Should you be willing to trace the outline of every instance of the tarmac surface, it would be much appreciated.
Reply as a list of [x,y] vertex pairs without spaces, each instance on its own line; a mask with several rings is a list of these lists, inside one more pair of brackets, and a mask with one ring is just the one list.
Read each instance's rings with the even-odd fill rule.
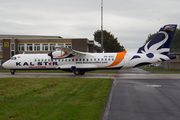
[[76,77],[81,78],[114,78],[113,82],[109,96],[107,100],[106,106],[102,115],[101,120],[180,120],[180,74],[152,74],[146,71],[136,68],[134,69],[121,70],[116,74],[107,74],[87,73],[84,75],[76,75],[76,76],[72,73],[16,73],[14,76],[9,73],[0,73],[0,78],[13,77],[23,77],[25,78],[30,77],[35,78],[33,77],[50,78],[54,77],[57,78],[72,78]]
[[14,77],[18,77],[23,78],[23,77],[28,78],[108,78],[125,79],[157,79],[180,79],[180,74],[152,74],[149,72],[145,71],[141,69],[135,68],[131,69],[119,70],[118,73],[111,74],[103,73],[85,73],[85,75],[74,75],[74,73],[27,73],[29,72],[25,73],[16,72],[15,75],[11,75],[11,73],[9,72],[0,72],[0,78]]
[[104,113],[101,119],[104,120],[179,120],[180,118],[180,74],[152,74],[142,70],[134,69],[132,69],[128,71],[120,71],[118,72],[122,74],[119,76],[115,77],[113,82],[109,96]]
[[106,111],[105,111],[102,119],[105,120],[179,120],[180,118],[180,80],[162,79],[125,79],[115,79],[113,83],[106,107]]

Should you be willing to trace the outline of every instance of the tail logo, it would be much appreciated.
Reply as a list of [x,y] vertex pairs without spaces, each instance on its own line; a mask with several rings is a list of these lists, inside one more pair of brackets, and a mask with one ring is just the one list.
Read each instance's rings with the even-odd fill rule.
[[[134,66],[138,66],[142,64],[149,64],[153,63],[150,61],[154,61],[158,62],[172,59],[176,59],[176,56],[174,55],[168,55],[170,48],[173,37],[174,36],[177,25],[173,25],[173,24],[171,25],[166,25],[160,29],[156,36],[150,41],[146,44],[138,49],[137,53],[132,57],[130,61],[133,62],[133,61],[137,63],[138,64]],[[150,59],[147,59],[148,58]]]

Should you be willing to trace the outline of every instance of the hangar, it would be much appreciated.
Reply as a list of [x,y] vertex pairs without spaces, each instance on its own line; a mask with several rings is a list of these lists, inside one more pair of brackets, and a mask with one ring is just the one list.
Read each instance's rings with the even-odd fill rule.
[[89,40],[86,38],[63,38],[60,36],[50,36],[24,35],[0,35],[0,66],[2,69],[2,63],[9,59],[14,55],[17,54],[22,54],[24,51],[26,54],[35,53],[48,53],[55,50],[54,46],[62,46],[74,49],[75,50],[85,52],[90,52],[92,53],[97,52],[101,52],[101,47],[95,44],[93,40]]

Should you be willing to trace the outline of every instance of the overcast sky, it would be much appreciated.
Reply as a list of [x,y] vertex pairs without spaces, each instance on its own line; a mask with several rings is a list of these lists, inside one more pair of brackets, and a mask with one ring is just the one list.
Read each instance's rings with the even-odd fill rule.
[[[60,36],[64,38],[87,38],[91,40],[95,39],[93,35],[95,31],[101,29],[101,0],[0,0],[0,34],[6,34],[29,35],[53,35]],[[170,23],[177,24],[179,29],[180,21],[180,0],[116,0],[103,0],[104,10],[104,29],[112,33],[116,37],[117,37],[120,44],[124,46],[126,50],[130,50],[131,51],[136,49],[143,45],[149,33],[154,33],[158,31],[160,27]]]

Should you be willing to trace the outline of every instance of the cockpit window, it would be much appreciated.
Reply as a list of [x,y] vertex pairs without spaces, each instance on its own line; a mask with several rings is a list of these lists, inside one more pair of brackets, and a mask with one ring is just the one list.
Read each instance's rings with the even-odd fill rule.
[[12,57],[11,60],[16,60],[16,57]]

